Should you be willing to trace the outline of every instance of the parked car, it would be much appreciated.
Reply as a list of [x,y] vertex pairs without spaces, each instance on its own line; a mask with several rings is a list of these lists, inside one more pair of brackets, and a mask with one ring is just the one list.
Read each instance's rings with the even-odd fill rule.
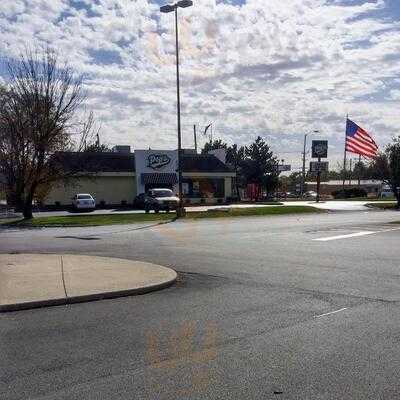
[[141,193],[134,198],[134,202],[133,203],[134,207],[140,209],[144,209],[145,205],[145,201],[146,195],[145,193]]
[[388,186],[384,186],[380,194],[380,197],[383,198],[394,198],[394,194],[390,187]]
[[286,195],[287,198],[296,198],[300,197],[298,193],[294,192],[287,192]]
[[317,193],[314,191],[308,191],[304,193],[304,197],[307,198],[311,198],[313,199],[317,197]]
[[74,210],[93,210],[96,208],[96,204],[94,198],[89,194],[76,194],[72,199],[72,206]]
[[153,210],[157,213],[161,210],[168,212],[172,210],[177,210],[179,203],[179,198],[169,189],[150,189],[146,194],[144,200],[144,207],[146,214]]

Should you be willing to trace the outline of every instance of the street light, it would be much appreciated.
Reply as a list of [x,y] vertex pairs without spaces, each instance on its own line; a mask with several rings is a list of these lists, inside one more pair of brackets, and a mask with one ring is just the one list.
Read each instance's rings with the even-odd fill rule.
[[193,2],[190,0],[181,0],[174,4],[170,5],[165,5],[160,7],[160,12],[165,13],[175,12],[175,33],[176,55],[176,73],[177,95],[177,119],[178,141],[178,180],[179,202],[179,206],[177,210],[177,216],[179,217],[184,214],[184,210],[182,206],[182,165],[181,161],[182,157],[181,140],[181,121],[180,98],[180,89],[179,66],[179,43],[178,38],[179,34],[178,29],[178,8],[186,8],[192,6]]
[[[303,158],[302,173],[302,178],[301,195],[305,194],[304,193],[305,188],[306,170],[306,152],[307,136],[310,134],[306,133],[304,136]],[[319,133],[319,131],[318,130],[314,130],[310,135],[317,133]]]

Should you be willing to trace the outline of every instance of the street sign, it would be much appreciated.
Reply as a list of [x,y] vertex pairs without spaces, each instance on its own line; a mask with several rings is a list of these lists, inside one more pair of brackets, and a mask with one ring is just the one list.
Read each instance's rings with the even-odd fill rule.
[[323,172],[327,172],[329,167],[329,162],[325,161],[319,162],[311,161],[310,164],[310,172],[314,173]]
[[312,158],[327,158],[328,152],[328,141],[326,140],[313,140],[312,143]]
[[282,164],[277,166],[277,171],[280,172],[291,171],[291,165],[286,165]]

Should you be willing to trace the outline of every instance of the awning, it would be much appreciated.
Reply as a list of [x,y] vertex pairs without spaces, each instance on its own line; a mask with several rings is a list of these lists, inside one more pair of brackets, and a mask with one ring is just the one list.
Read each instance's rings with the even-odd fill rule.
[[169,185],[173,185],[177,183],[178,182],[177,175],[174,173],[142,173],[141,176],[141,180],[142,184],[150,184]]

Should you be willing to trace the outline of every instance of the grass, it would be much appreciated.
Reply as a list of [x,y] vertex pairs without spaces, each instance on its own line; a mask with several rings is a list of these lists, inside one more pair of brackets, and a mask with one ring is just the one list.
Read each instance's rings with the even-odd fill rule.
[[19,218],[1,218],[0,221],[0,226],[3,225],[8,225],[13,224],[22,220]]
[[368,207],[373,208],[377,208],[383,210],[393,210],[397,209],[397,203],[389,202],[385,202],[387,203],[369,203],[365,205]]
[[[153,213],[147,214],[123,214],[89,215],[38,217],[31,220],[19,220],[8,224],[8,226],[19,227],[68,227],[91,226],[96,226],[137,223],[146,222],[160,222],[174,220],[175,214],[160,213],[158,214]],[[264,216],[274,215],[295,214],[316,213],[324,211],[308,206],[273,206],[271,207],[262,207],[240,208],[223,209],[200,212],[189,212],[184,219],[222,218],[227,217]]]
[[[390,202],[395,201],[395,198],[377,198],[359,197],[353,197],[355,198],[337,199],[332,199],[332,201],[359,201],[378,202]],[[331,201],[330,199],[329,201]]]
[[253,207],[247,208],[233,208],[226,210],[212,210],[204,212],[192,213],[187,214],[186,218],[198,219],[207,218],[239,217],[254,216],[284,215],[287,214],[295,214],[314,213],[323,211],[314,207],[308,206],[297,206],[292,206]]

